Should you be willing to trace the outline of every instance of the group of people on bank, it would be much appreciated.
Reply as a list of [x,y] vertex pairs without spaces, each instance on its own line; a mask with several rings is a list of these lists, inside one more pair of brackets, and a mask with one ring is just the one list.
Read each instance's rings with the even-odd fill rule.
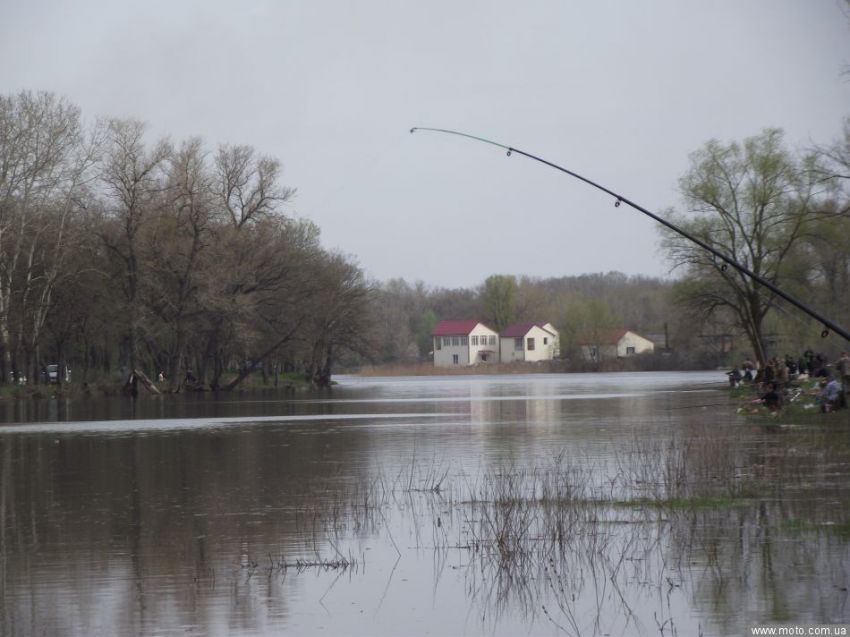
[[760,395],[753,403],[762,405],[772,413],[776,413],[784,407],[787,402],[803,395],[810,396],[816,400],[811,404],[816,405],[825,413],[847,407],[850,400],[850,353],[844,351],[834,363],[830,363],[827,357],[820,353],[816,354],[809,349],[798,359],[788,356],[783,359],[779,357],[772,357],[761,370],[749,360],[745,360],[739,368],[737,367],[727,373],[731,387],[737,387],[743,384],[754,384],[760,389]]

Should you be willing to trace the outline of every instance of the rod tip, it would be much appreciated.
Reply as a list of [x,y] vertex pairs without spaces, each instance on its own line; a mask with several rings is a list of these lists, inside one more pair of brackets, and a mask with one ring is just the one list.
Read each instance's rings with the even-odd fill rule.
[[418,129],[416,127],[412,127],[414,128],[411,128],[409,132],[412,134],[413,133]]

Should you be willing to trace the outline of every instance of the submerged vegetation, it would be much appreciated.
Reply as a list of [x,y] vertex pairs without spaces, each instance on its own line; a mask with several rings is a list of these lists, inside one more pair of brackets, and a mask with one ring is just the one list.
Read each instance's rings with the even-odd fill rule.
[[[735,437],[712,437],[711,432],[659,442],[636,438],[619,445],[615,458],[604,461],[561,454],[530,467],[506,465],[473,477],[440,464],[415,461],[393,476],[378,476],[365,485],[344,487],[328,485],[328,493],[338,494],[325,506],[305,504],[297,516],[301,536],[313,539],[303,550],[308,557],[272,562],[310,568],[344,570],[368,564],[366,553],[355,557],[339,548],[363,532],[386,536],[401,559],[404,550],[393,534],[407,522],[414,549],[433,551],[435,563],[444,565],[459,555],[468,591],[485,624],[497,622],[501,613],[521,608],[530,621],[546,621],[567,635],[598,634],[653,626],[663,634],[678,634],[671,596],[709,595],[719,599],[740,594],[760,558],[773,560],[773,569],[784,563],[770,537],[807,535],[807,543],[847,542],[850,519],[845,480],[850,470],[849,432],[815,428],[788,431],[784,439],[743,448]],[[827,607],[839,604],[848,583],[845,572],[829,567],[820,551],[815,565],[837,588],[818,585]],[[657,601],[646,607],[646,594]],[[741,542],[726,542],[736,534]],[[829,499],[829,508],[816,504]]]

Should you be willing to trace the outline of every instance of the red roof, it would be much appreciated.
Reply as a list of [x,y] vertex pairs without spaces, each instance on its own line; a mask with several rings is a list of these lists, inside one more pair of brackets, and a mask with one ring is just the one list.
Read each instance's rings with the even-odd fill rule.
[[473,329],[482,322],[475,320],[447,320],[439,322],[433,329],[432,336],[446,336],[467,335],[471,333]]
[[507,327],[502,331],[501,336],[506,337],[523,337],[535,326],[545,330],[544,326],[547,323],[539,322],[529,322],[527,323],[520,323],[511,325]]

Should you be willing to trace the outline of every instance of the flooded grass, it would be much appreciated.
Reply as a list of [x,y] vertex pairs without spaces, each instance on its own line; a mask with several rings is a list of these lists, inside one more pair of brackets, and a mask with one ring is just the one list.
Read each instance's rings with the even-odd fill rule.
[[[547,463],[524,468],[508,465],[485,472],[471,481],[436,463],[412,464],[391,478],[376,477],[367,488],[322,508],[306,506],[297,517],[317,545],[340,537],[346,530],[380,532],[389,516],[400,511],[415,515],[418,524],[433,524],[438,531],[428,537],[442,538],[433,550],[463,549],[507,567],[533,559],[545,562],[578,538],[610,538],[612,526],[653,524],[689,514],[752,508],[780,503],[788,512],[778,527],[787,531],[802,523],[791,515],[795,506],[825,498],[831,488],[844,489],[850,461],[847,444],[835,445],[830,437],[816,431],[793,434],[793,438],[762,448],[741,448],[736,438],[707,436],[673,439],[663,442],[634,439],[619,448],[607,473],[589,458],[570,458],[563,452]],[[850,524],[850,512],[846,498],[838,508],[833,507],[828,529],[837,535],[846,535]],[[451,524],[461,525],[458,532],[448,530]],[[464,541],[451,543],[449,537],[461,537]],[[823,528],[815,522],[807,522],[811,528]],[[324,559],[312,564],[327,564]]]
[[[405,473],[372,482],[373,493],[360,495],[364,504],[347,508],[350,526],[388,533],[387,519],[402,514],[410,517],[416,528],[417,546],[441,555],[460,551],[466,553],[465,575],[470,596],[480,606],[483,623],[498,622],[501,613],[521,609],[530,621],[546,621],[563,634],[575,635],[636,630],[654,632],[646,614],[636,609],[644,595],[658,596],[663,602],[654,606],[652,621],[658,634],[677,635],[678,630],[669,598],[711,589],[722,600],[747,579],[726,545],[728,533],[744,534],[757,547],[759,537],[824,533],[843,542],[850,542],[850,509],[846,498],[830,507],[829,520],[809,516],[811,505],[829,495],[822,487],[845,488],[848,448],[818,431],[794,432],[788,439],[760,448],[742,448],[735,437],[702,436],[655,442],[636,438],[621,446],[606,471],[589,459],[558,454],[548,463],[525,467],[507,465],[484,473],[471,481],[443,466],[412,464]],[[342,509],[335,508],[330,527],[339,526]],[[842,579],[835,590],[845,590],[848,582]],[[838,471],[823,472],[831,465]]]
[[720,509],[737,506],[749,506],[752,502],[751,498],[745,498],[698,496],[687,498],[659,499],[639,498],[627,501],[617,501],[611,502],[612,506],[635,509],[650,508],[665,510],[677,510]]

